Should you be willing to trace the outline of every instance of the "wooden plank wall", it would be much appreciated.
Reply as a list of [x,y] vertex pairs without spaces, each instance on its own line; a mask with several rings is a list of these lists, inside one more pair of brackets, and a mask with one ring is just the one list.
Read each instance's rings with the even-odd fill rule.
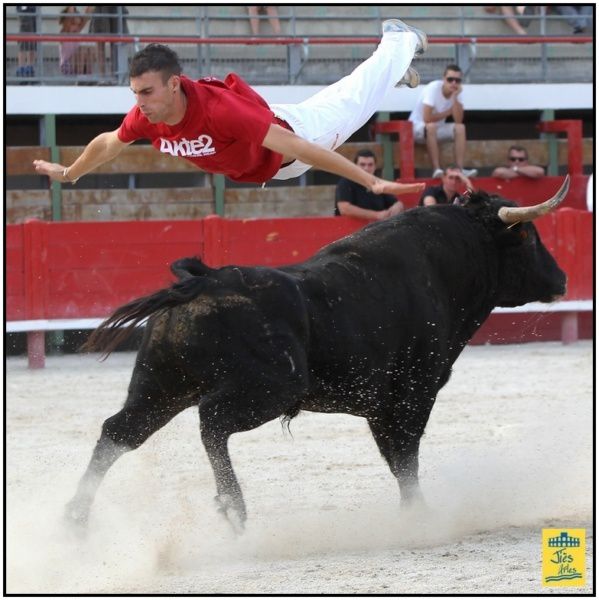
[[[209,187],[202,188],[118,189],[95,190],[75,189],[65,186],[63,190],[63,219],[67,220],[194,219],[214,213],[213,189]],[[225,192],[225,216],[239,218],[289,216],[323,216],[332,214],[334,203],[334,185],[303,187],[227,188]],[[97,174],[166,173],[194,172],[195,168],[191,163],[159,152],[148,145],[131,145],[120,156],[97,169]],[[527,140],[476,140],[468,142],[467,166],[479,168],[492,167],[504,163],[510,145],[519,144],[527,147],[532,164],[548,164],[548,144],[545,140],[531,139]],[[49,220],[51,216],[51,200],[49,190],[8,190],[6,194],[6,218],[8,223],[18,223],[32,217]],[[6,149],[6,174],[10,177],[36,174],[31,163],[34,158],[49,160],[49,148],[37,147],[10,147]],[[382,165],[382,145],[374,142],[344,144],[337,151],[352,161],[358,149],[369,148],[376,154],[378,165]],[[415,164],[418,169],[432,170],[424,145],[415,145]],[[84,147],[60,147],[60,159],[62,164],[71,164]],[[585,165],[593,164],[593,139],[584,139],[583,144],[583,161]],[[567,165],[567,141],[558,140],[558,157],[560,165]],[[450,164],[453,160],[451,144],[444,144],[441,150],[442,164]],[[394,165],[398,167],[399,145],[394,143]]]

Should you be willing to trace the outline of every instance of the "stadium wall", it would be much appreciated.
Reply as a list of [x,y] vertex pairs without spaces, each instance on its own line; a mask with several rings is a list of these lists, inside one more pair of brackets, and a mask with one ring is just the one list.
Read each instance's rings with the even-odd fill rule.
[[[126,114],[135,102],[129,87],[45,86],[42,94],[32,94],[29,86],[7,86],[6,91],[6,115],[81,114]],[[464,87],[464,102],[467,109],[477,111],[593,109],[593,85],[589,83],[567,84],[470,84]],[[321,90],[326,86],[255,86],[256,90],[270,103],[298,103]],[[415,89],[393,89],[386,96],[379,111],[390,112],[411,111],[421,91],[420,87]]]

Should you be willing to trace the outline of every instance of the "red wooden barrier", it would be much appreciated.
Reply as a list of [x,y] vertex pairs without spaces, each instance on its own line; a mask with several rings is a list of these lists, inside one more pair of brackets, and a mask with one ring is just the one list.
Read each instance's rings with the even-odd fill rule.
[[180,257],[200,254],[202,250],[203,221],[145,221],[141,222],[109,222],[43,223],[47,230],[47,270],[45,308],[46,318],[104,317],[121,304],[170,284],[173,280],[169,270],[170,263]]
[[373,124],[373,132],[376,134],[388,134],[397,133],[399,137],[399,168],[402,180],[409,180],[414,178],[415,172],[413,125],[411,121],[407,120],[391,120],[393,121],[380,122]]
[[[105,317],[115,308],[132,299],[168,285],[172,280],[169,264],[180,257],[200,255],[207,264],[216,267],[227,264],[276,266],[305,260],[323,246],[360,228],[364,221],[340,217],[241,220],[210,217],[199,221],[148,221],[140,222],[56,223],[30,221],[22,225],[7,225],[6,230],[7,315],[9,321],[24,320]],[[562,209],[537,221],[539,234],[568,276],[568,300],[593,298],[593,214],[586,211]],[[523,341],[528,315],[504,315],[493,315],[494,322],[503,321],[504,341]],[[30,366],[43,366],[43,332],[30,332]],[[549,329],[566,325],[560,337],[573,338],[577,331],[560,315],[543,315]],[[474,341],[496,341],[483,328]],[[586,337],[593,326],[585,316],[582,321]],[[519,340],[509,337],[510,323],[515,324]],[[533,327],[540,328],[540,322],[537,317]]]
[[[491,194],[495,194],[511,200],[522,206],[530,206],[543,201],[554,195],[563,182],[563,176],[546,176],[538,180],[532,180],[525,177],[519,177],[509,181],[491,177],[480,177],[472,180],[473,184],[478,188]],[[571,175],[570,187],[567,195],[560,206],[582,210],[587,210],[586,199],[586,189],[589,177],[585,175]],[[418,205],[421,194],[417,193],[399,195],[400,199],[406,208],[412,208]],[[424,181],[427,187],[440,185],[441,179],[418,179],[419,182]],[[401,182],[406,182],[402,177]]]
[[26,311],[25,288],[25,261],[24,256],[23,225],[8,225],[5,229],[5,270],[6,276],[5,301],[6,319],[10,321],[21,320],[29,318]]
[[542,132],[547,133],[566,133],[567,137],[568,151],[568,171],[570,175],[577,175],[583,173],[583,162],[582,121],[574,119],[564,119],[560,120],[543,121],[537,124],[537,128]]
[[225,219],[213,216],[205,219],[205,246],[203,256],[208,265],[216,267],[228,264],[277,266],[299,262],[307,259],[325,245],[355,231],[365,225],[363,220],[341,217],[329,217],[285,218],[250,220]]
[[[25,294],[25,312],[28,319],[36,320],[44,318],[45,310],[45,300],[48,280],[46,266],[47,262],[46,241],[46,224],[36,220],[29,220],[24,227],[23,246]],[[45,364],[45,335],[43,331],[29,331],[27,335],[27,342],[30,368],[43,368]]]
[[555,231],[557,247],[554,256],[562,268],[568,275],[568,286],[567,299],[586,299],[593,298],[594,291],[593,286],[593,259],[594,255],[593,248],[593,213],[583,212],[571,209],[563,209],[558,212],[559,217],[556,221],[556,227]]

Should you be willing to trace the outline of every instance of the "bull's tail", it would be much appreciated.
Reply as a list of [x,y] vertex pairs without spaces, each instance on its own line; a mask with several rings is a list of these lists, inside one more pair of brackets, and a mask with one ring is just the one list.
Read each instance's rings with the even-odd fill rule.
[[189,258],[177,261],[171,265],[171,270],[180,277],[181,281],[174,283],[171,287],[160,290],[150,295],[136,299],[120,307],[93,331],[80,349],[86,352],[101,352],[103,360],[122,342],[129,338],[135,327],[148,317],[168,310],[191,301],[204,291],[216,284],[216,280],[205,276],[214,271],[198,260]]

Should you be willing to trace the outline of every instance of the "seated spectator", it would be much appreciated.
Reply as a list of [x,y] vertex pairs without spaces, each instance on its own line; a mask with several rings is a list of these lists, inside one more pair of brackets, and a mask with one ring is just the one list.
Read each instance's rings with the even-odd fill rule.
[[[94,53],[91,47],[82,46],[81,42],[75,41],[63,41],[59,43],[60,69],[61,73],[67,75],[92,74],[94,59]],[[61,27],[60,33],[67,33],[76,34],[81,32],[89,20],[89,17],[85,17],[78,12],[76,6],[67,6],[61,13],[62,15],[59,20],[59,24]]]
[[[86,8],[86,14],[91,14],[90,33],[108,36],[113,36],[119,34],[128,34],[129,30],[126,18],[128,14],[128,9],[124,6],[110,4],[112,5],[91,5]],[[112,42],[108,45],[110,49],[108,61],[108,78],[110,79],[117,74],[118,60],[117,44]],[[99,73],[103,80],[106,76],[106,42],[97,42],[97,49],[96,54]],[[108,83],[104,79],[101,83]]]
[[507,180],[521,176],[533,179],[537,179],[543,177],[545,173],[543,166],[531,165],[528,162],[528,154],[525,147],[514,145],[509,148],[507,157],[508,161],[508,165],[501,167],[496,167],[491,176]]
[[275,35],[281,35],[281,28],[277,8],[274,6],[267,6],[262,5],[258,6],[248,6],[248,13],[250,17],[250,25],[253,36],[258,36],[259,32],[260,20],[258,16],[260,14],[267,14],[269,18],[268,20]]
[[460,195],[460,188],[463,192],[466,189],[474,190],[472,183],[468,177],[458,168],[454,166],[450,166],[445,169],[442,176],[442,184],[437,186],[432,186],[425,189],[419,201],[419,206],[432,206],[438,204],[452,204]]
[[[18,44],[18,67],[16,71],[17,77],[34,77],[34,67],[37,57],[37,43],[33,41],[20,41]],[[19,25],[19,33],[26,34],[36,33],[36,17],[37,5],[18,5],[17,9]]]
[[557,14],[568,17],[567,22],[573,29],[573,34],[581,34],[586,32],[587,28],[592,29],[593,5],[552,5],[551,8]]
[[[464,169],[464,161],[466,146],[466,129],[464,123],[464,109],[462,97],[462,72],[459,66],[455,64],[450,64],[446,68],[442,79],[433,81],[425,86],[408,119],[413,123],[414,139],[416,143],[425,143],[433,168],[432,178],[437,178],[443,176],[443,170],[440,165],[439,141],[454,140],[455,162],[458,168],[462,170],[467,177],[477,176],[477,169]],[[453,122],[446,122],[449,116],[453,117]]]
[[[340,215],[372,220],[383,220],[400,213],[404,209],[403,205],[395,196],[388,194],[376,194],[359,184],[341,177],[336,187],[335,210],[335,215]],[[374,174],[376,169],[376,158],[373,152],[367,149],[359,150],[354,159],[354,163],[369,174]]]
[[534,7],[521,5],[519,6],[507,5],[505,6],[488,6],[484,8],[487,13],[495,13],[499,11],[504,17],[505,22],[517,35],[527,35],[526,27],[529,25],[529,19],[525,20],[521,18],[534,12]]

